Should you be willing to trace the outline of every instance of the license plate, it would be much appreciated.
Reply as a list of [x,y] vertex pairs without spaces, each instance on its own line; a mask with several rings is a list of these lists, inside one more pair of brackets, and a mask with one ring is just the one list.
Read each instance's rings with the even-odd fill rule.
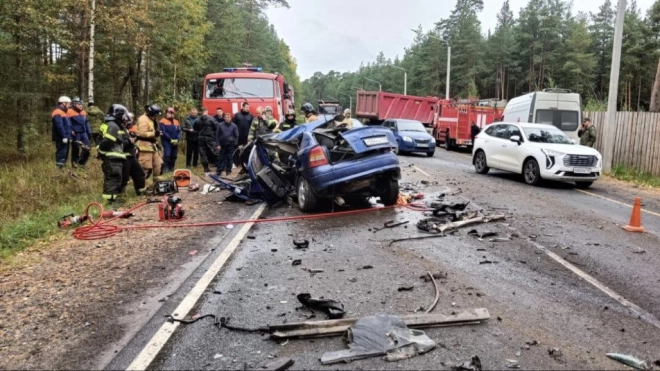
[[574,168],[574,173],[579,174],[590,174],[592,169],[590,168]]
[[390,143],[387,137],[385,136],[380,136],[382,137],[378,137],[366,138],[364,139],[364,143],[368,146],[372,146],[377,145]]

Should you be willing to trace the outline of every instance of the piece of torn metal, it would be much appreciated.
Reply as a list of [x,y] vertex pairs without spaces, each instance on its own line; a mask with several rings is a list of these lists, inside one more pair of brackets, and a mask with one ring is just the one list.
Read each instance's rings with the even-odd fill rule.
[[283,371],[287,369],[292,366],[295,362],[293,359],[289,358],[283,358],[261,367],[262,370],[271,371]]
[[[357,321],[356,317],[336,320],[311,321],[273,325],[269,326],[272,337],[280,339],[295,338],[306,338],[339,336]],[[451,315],[447,315],[435,313],[423,314],[413,314],[401,316],[407,327],[417,329],[438,327],[480,324],[490,319],[490,314],[486,308],[477,308],[452,313]]]
[[312,298],[309,293],[302,293],[297,295],[297,298],[301,304],[312,311],[317,310],[321,311],[327,314],[330,319],[338,319],[342,318],[345,314],[344,308],[343,304],[337,301],[328,299],[322,299]]
[[506,367],[509,368],[520,368],[520,365],[518,361],[516,360],[511,359],[507,359],[506,362]]
[[440,293],[439,294],[439,289],[433,275],[431,272],[427,272],[429,278],[432,282],[434,287],[435,293],[434,301],[431,305],[426,311],[427,314],[431,312],[434,309],[438,302]]
[[305,249],[309,247],[309,241],[307,240],[294,240],[293,243],[296,248],[301,249]]
[[487,223],[506,219],[504,215],[492,215],[490,216],[480,216],[473,218],[467,219],[446,224],[438,228],[443,233],[450,230],[458,229],[470,225],[483,223]]
[[482,371],[482,366],[479,357],[475,355],[476,356],[473,356],[471,360],[463,363],[463,364],[455,366],[452,366],[451,369],[457,371]]
[[391,240],[389,244],[390,246],[395,243],[400,242],[412,240],[419,240],[423,239],[434,238],[445,237],[445,235],[443,234],[438,234],[436,235],[424,236],[414,237],[410,237],[398,239]]
[[382,314],[362,318],[356,321],[346,332],[347,342],[350,349],[324,353],[320,360],[323,365],[345,362],[384,355],[384,360],[391,362],[411,358],[419,354],[423,354],[435,348],[438,345],[421,330],[409,329],[400,316]]
[[605,354],[611,359],[615,360],[619,362],[627,365],[636,369],[643,370],[649,370],[650,368],[648,364],[645,360],[641,360],[633,356],[629,355],[622,354],[616,353],[609,353]]
[[393,220],[391,220],[386,222],[385,222],[383,227],[381,228],[375,228],[373,231],[373,233],[375,233],[381,230],[389,228],[393,228],[399,226],[404,225],[408,223],[408,221],[397,222]]
[[466,233],[469,235],[474,236],[480,239],[484,239],[482,238],[497,236],[498,233],[493,231],[489,231],[479,232],[475,229],[473,229]]

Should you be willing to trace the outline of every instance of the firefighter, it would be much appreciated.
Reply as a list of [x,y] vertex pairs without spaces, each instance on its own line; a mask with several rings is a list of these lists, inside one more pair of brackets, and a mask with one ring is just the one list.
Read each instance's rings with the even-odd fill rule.
[[83,108],[83,102],[78,98],[74,98],[72,101],[72,106],[68,111],[72,128],[71,158],[72,166],[75,168],[79,166],[84,169],[90,154],[90,140],[92,133],[87,114]]
[[312,122],[318,120],[318,112],[316,112],[312,104],[308,102],[307,102],[302,105],[301,109],[305,115],[306,121],[306,123]]
[[107,130],[104,134],[98,148],[99,155],[102,160],[102,170],[104,175],[103,198],[110,204],[120,204],[121,200],[118,199],[118,195],[121,194],[123,170],[126,159],[124,152],[123,142],[121,137],[122,133],[121,125],[122,121],[128,121],[128,110],[122,105],[118,104],[114,104],[109,107],[108,112],[104,119],[107,125]]
[[349,129],[351,129],[353,125],[353,123],[351,117],[351,113],[350,109],[345,109],[343,113],[344,119],[342,122],[343,125]]
[[198,139],[200,158],[203,167],[203,171],[206,173],[210,172],[209,163],[216,163],[218,155],[216,151],[216,139],[215,139],[217,127],[215,119],[209,116],[207,107],[203,107],[201,117],[194,123],[194,129],[198,134]]
[[72,100],[66,96],[61,96],[58,100],[58,104],[51,114],[52,122],[52,139],[55,143],[56,149],[55,158],[57,167],[61,169],[65,167],[69,152],[69,145],[72,138],[72,132],[70,119],[67,113]]
[[179,121],[174,117],[175,111],[173,107],[168,107],[166,111],[166,117],[161,119],[159,123],[159,127],[162,134],[161,139],[163,150],[163,173],[169,172],[174,170],[177,157],[178,157],[178,143],[181,138],[181,130]]
[[153,172],[154,179],[161,175],[161,169],[163,162],[157,141],[161,133],[154,121],[162,112],[158,105],[154,104],[145,107],[145,113],[138,119],[136,127],[137,137],[136,143],[139,151],[139,162],[145,173],[145,178],[148,179]]
[[286,131],[296,126],[297,124],[295,112],[293,109],[290,109],[286,112],[285,119],[280,123],[279,128],[280,131]]
[[256,121],[253,121],[253,125],[251,131],[250,138],[255,139],[259,136],[265,135],[273,132],[278,125],[277,120],[273,116],[273,111],[271,107],[267,106],[263,111],[263,113],[258,117]]
[[132,113],[128,112],[127,117],[124,117],[121,123],[121,128],[120,137],[122,141],[123,152],[126,157],[126,161],[123,166],[122,171],[122,181],[120,191],[124,195],[129,179],[132,179],[134,188],[137,196],[142,195],[146,190],[146,182],[145,173],[138,160],[138,151],[135,145],[136,137],[137,133],[133,115]]
[[91,100],[88,104],[87,113],[88,121],[89,121],[92,133],[90,140],[93,141],[94,145],[98,145],[102,138],[102,134],[100,130],[101,125],[104,124],[103,119],[104,115],[103,111],[98,108]]

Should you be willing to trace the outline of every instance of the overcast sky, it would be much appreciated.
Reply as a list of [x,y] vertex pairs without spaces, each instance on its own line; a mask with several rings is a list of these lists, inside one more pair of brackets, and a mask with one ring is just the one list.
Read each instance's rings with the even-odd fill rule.
[[[399,0],[288,0],[291,8],[272,8],[267,11],[267,15],[281,37],[286,41],[298,63],[298,72],[303,81],[317,71],[325,73],[331,70],[343,72],[357,70],[361,62],[367,63],[374,60],[379,52],[383,51],[386,57],[393,58],[397,55],[402,56],[405,48],[411,44],[415,35],[411,30],[421,24],[425,31],[432,28],[437,21],[448,16],[455,5],[456,0],[411,0],[407,2]],[[484,0],[484,9],[480,16],[482,31],[485,35],[488,29],[494,30],[496,23],[496,15],[502,6],[503,0]],[[597,12],[602,0],[574,0],[573,14],[579,11],[590,12]],[[516,18],[519,10],[527,4],[528,0],[509,0]],[[644,16],[655,0],[637,0],[638,7]],[[615,5],[618,0],[611,0]]]

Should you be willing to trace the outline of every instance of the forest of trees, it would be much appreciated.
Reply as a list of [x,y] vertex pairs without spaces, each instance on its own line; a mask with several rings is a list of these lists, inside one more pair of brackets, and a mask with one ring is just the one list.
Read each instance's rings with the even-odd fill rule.
[[205,74],[245,63],[263,67],[265,71],[282,73],[296,90],[300,85],[295,59],[291,56],[288,45],[279,37],[265,15],[268,6],[289,6],[285,0],[0,0],[0,97],[2,138],[14,137],[18,152],[24,152],[31,141],[50,130],[50,113],[59,95],[78,96],[88,101],[88,80],[91,26],[94,22],[94,101],[103,111],[110,103],[122,103],[140,115],[146,102],[169,104],[185,102],[192,106],[191,88],[194,82],[202,79]]
[[[349,94],[355,98],[355,89],[377,90],[379,86],[364,77],[381,82],[383,91],[403,93],[403,71],[389,66],[399,66],[408,72],[408,95],[445,97],[447,46],[443,40],[447,40],[451,48],[450,96],[464,98],[470,97],[508,99],[531,91],[556,87],[570,89],[581,94],[587,110],[605,110],[609,84],[616,4],[606,0],[594,12],[573,14],[570,0],[530,0],[515,19],[508,0],[504,1],[497,17],[496,29],[483,31],[478,16],[483,8],[483,0],[458,0],[449,17],[438,21],[433,29],[425,31],[419,25],[414,41],[405,51],[402,58],[387,59],[381,51],[374,62],[360,66],[356,72],[318,72],[303,82],[303,90],[297,100],[339,99],[346,108],[349,104]],[[660,0],[643,15],[634,1],[629,2],[625,15],[619,94],[619,110],[648,110],[660,54]]]

